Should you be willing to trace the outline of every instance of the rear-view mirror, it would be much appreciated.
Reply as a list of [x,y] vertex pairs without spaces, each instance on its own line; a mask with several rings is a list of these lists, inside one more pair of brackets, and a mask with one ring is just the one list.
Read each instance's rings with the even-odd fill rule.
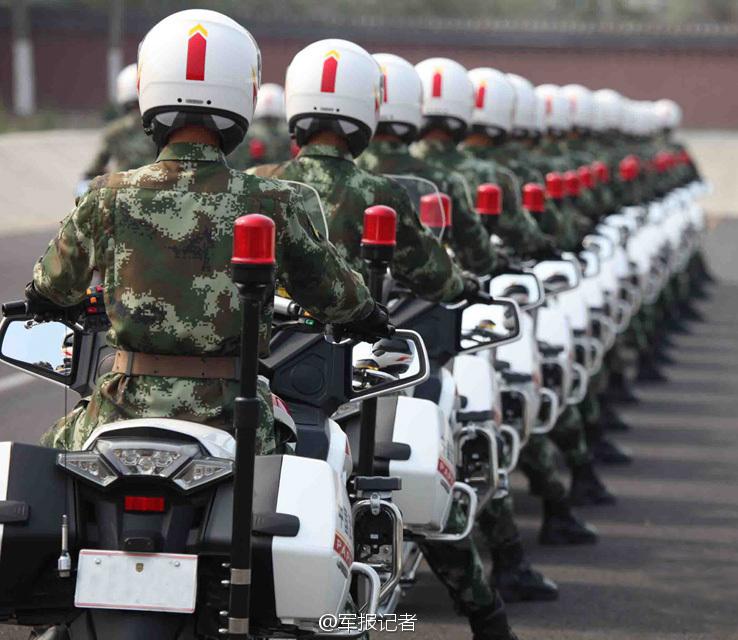
[[67,385],[72,381],[76,362],[75,353],[75,335],[73,330],[60,322],[48,322],[40,323],[26,319],[5,319],[0,326],[0,360],[14,367],[59,383]]
[[533,271],[541,281],[547,293],[560,293],[571,290],[577,287],[581,280],[581,267],[576,259],[572,260],[564,259],[566,260],[547,260],[539,262],[533,267]]
[[529,311],[538,307],[545,301],[545,293],[543,285],[537,276],[532,273],[524,273],[520,274],[502,274],[490,279],[489,292],[493,298],[506,298],[514,300],[518,305],[521,311]]
[[497,298],[492,303],[478,304],[473,304],[465,308],[462,313],[460,347],[461,345],[461,353],[470,353],[503,345],[517,340],[520,336],[520,310],[516,302],[511,299]]
[[357,343],[353,348],[352,354],[353,368],[352,390],[350,396],[350,401],[361,400],[397,392],[403,389],[416,386],[429,378],[429,361],[424,342],[417,332],[397,329],[391,338],[385,338],[372,344],[364,342]]

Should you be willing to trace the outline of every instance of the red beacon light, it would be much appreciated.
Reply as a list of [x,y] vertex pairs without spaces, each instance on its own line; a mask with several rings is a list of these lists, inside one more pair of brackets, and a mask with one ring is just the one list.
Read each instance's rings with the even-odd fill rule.
[[591,190],[594,186],[594,176],[591,169],[589,165],[583,165],[577,171],[581,186],[581,188]]
[[500,215],[502,210],[502,190],[497,184],[487,183],[481,185],[477,188],[476,209],[478,215],[483,216],[491,215],[493,216]]
[[523,186],[522,194],[523,196],[523,207],[531,213],[541,213],[545,211],[545,200],[546,198],[544,189],[540,184],[534,183],[528,183]]
[[576,198],[579,197],[581,189],[581,182],[580,177],[577,171],[572,170],[566,172],[564,175],[565,192],[568,197]]
[[263,160],[265,158],[267,149],[265,144],[262,140],[258,139],[252,139],[249,143],[249,153],[252,160],[259,161]]
[[661,151],[655,156],[654,163],[657,173],[665,173],[669,171],[674,165],[674,158],[671,153],[665,151]]
[[382,205],[376,205],[366,209],[364,215],[363,232],[361,242],[363,246],[389,246],[394,247],[396,244],[396,230],[397,216],[396,212],[393,208]]
[[421,197],[420,202],[420,218],[422,223],[426,226],[432,229],[444,229],[451,226],[452,218],[452,203],[450,198],[447,194],[441,193],[431,193]]
[[640,163],[637,157],[633,155],[629,155],[622,159],[619,165],[619,169],[620,177],[623,182],[630,182],[636,179],[640,172]]
[[247,214],[236,219],[234,227],[233,250],[231,261],[232,278],[236,285],[257,285],[268,284],[273,281],[275,260],[275,225],[273,219],[260,214]]
[[609,183],[610,179],[610,175],[609,168],[607,164],[601,161],[595,161],[592,165],[592,170],[598,184],[605,184]]
[[546,175],[546,192],[549,198],[556,200],[560,200],[564,198],[565,194],[565,185],[563,176],[557,172],[551,172]]

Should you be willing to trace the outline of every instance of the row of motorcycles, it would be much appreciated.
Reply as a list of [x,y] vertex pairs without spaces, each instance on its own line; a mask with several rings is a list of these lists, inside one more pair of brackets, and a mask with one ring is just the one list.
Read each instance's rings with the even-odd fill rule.
[[[295,436],[285,455],[253,456],[253,427],[241,412],[232,432],[183,421],[156,418],[120,421],[95,429],[80,451],[63,451],[13,442],[0,442],[0,620],[45,629],[43,638],[107,639],[240,637],[245,631],[234,614],[234,592],[247,598],[248,635],[268,637],[361,636],[362,627],[326,628],[325,619],[346,612],[368,616],[390,615],[415,582],[424,541],[453,542],[471,535],[476,516],[488,502],[505,497],[520,451],[532,434],[549,432],[567,406],[581,402],[608,352],[642,305],[654,302],[671,277],[683,271],[700,245],[706,222],[699,201],[707,186],[695,181],[648,205],[628,207],[604,219],[584,241],[582,251],[535,263],[486,279],[479,298],[450,306],[417,299],[391,281],[388,271],[394,237],[394,213],[384,206],[367,209],[363,250],[374,293],[383,297],[396,329],[391,337],[370,343],[321,325],[289,299],[275,295],[271,355],[258,361],[252,345],[257,323],[244,324],[242,396],[252,397],[257,373],[269,379],[276,421]],[[42,323],[26,301],[3,304],[0,357],[5,363],[87,396],[111,359],[99,308],[91,307],[74,319],[64,311]],[[266,284],[247,280],[236,282],[251,307]],[[452,508],[465,514],[461,530],[446,530]]]

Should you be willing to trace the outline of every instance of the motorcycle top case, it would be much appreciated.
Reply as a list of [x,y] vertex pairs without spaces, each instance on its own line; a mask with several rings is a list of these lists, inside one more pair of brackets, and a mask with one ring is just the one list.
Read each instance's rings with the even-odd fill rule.
[[72,606],[74,581],[57,578],[56,568],[61,546],[61,523],[63,514],[69,515],[70,545],[74,545],[75,538],[73,504],[73,492],[68,486],[69,479],[55,463],[59,450],[12,442],[0,442],[0,617],[6,618],[10,615],[22,616],[23,610],[64,608]]

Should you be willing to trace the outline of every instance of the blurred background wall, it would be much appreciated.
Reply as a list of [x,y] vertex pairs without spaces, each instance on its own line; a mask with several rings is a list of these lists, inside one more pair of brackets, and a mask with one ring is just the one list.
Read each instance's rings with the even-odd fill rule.
[[683,104],[686,127],[734,128],[738,114],[738,0],[464,0],[453,2],[446,0],[271,0],[267,2],[216,0],[208,2],[116,0],[61,1],[8,0],[0,8],[0,101],[6,111],[29,112],[37,109],[67,112],[99,112],[109,99],[109,77],[124,65],[135,60],[137,44],[154,22],[172,11],[195,5],[223,10],[246,26],[255,35],[263,54],[263,80],[282,82],[285,68],[294,53],[309,42],[325,37],[344,37],[358,42],[372,51],[389,50],[415,61],[433,55],[450,56],[469,66],[489,65],[524,75],[536,83],[577,81],[593,88],[612,87],[631,97],[645,99],[669,96]]

